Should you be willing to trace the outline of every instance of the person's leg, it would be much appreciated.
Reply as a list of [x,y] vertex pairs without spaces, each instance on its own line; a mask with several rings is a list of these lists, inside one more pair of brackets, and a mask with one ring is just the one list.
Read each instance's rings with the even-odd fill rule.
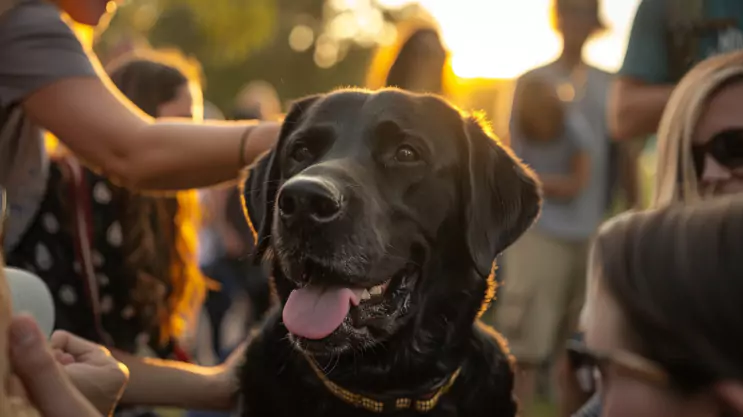
[[578,242],[571,245],[574,259],[573,270],[570,281],[567,306],[556,346],[556,358],[554,372],[556,383],[559,409],[561,417],[571,417],[589,399],[590,393],[583,392],[578,381],[576,373],[569,362],[564,345],[567,340],[574,337],[579,330],[578,323],[582,308],[585,300],[587,272],[588,242]]
[[498,294],[498,306],[495,312],[496,328],[503,333],[518,364],[515,387],[515,394],[519,399],[522,409],[522,416],[528,417],[534,401],[538,372],[541,364],[547,359],[552,351],[559,323],[560,311],[564,306],[564,301],[562,296],[570,261],[569,253],[560,242],[534,230],[530,230],[504,253],[508,267]]

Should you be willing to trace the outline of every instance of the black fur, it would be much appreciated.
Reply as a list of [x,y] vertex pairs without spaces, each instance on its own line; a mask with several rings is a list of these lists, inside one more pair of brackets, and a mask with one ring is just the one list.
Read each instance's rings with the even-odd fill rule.
[[[492,292],[491,268],[495,257],[521,235],[537,217],[541,201],[538,184],[531,172],[485,131],[479,120],[464,115],[438,98],[388,90],[375,93],[345,89],[332,94],[307,98],[296,103],[286,118],[277,147],[252,168],[243,192],[251,221],[258,233],[257,256],[269,265],[282,306],[296,286],[325,279],[368,288],[400,270],[414,268],[415,283],[368,311],[373,320],[367,332],[357,333],[351,320],[323,341],[309,341],[289,334],[282,321],[280,308],[271,315],[248,348],[242,373],[240,393],[244,416],[280,417],[299,416],[363,416],[376,414],[349,405],[330,394],[312,370],[300,350],[311,353],[333,382],[351,391],[367,393],[369,397],[396,397],[423,390],[434,381],[441,381],[461,366],[462,372],[449,393],[443,396],[429,416],[508,417],[516,415],[516,404],[512,396],[513,373],[507,349],[496,333],[476,320]],[[278,216],[275,203],[286,181],[300,174],[324,179],[336,185],[343,196],[342,216],[328,224],[289,224]],[[407,143],[414,144],[423,162],[401,164],[388,156]],[[298,143],[310,143],[312,158],[299,164],[289,156]],[[302,263],[313,262],[329,273],[305,279]],[[394,413],[399,416],[418,415],[413,409]]]

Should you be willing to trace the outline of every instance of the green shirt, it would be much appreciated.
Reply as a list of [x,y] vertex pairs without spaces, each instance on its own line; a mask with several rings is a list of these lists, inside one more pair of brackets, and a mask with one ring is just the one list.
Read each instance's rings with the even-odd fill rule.
[[[631,31],[624,62],[619,74],[653,84],[675,83],[680,81],[671,76],[673,72],[669,67],[669,36],[671,7],[685,7],[685,0],[643,0],[638,7]],[[695,52],[695,60],[691,64],[695,64],[713,55],[743,49],[743,0],[702,0],[702,16],[694,20],[703,22],[715,19],[734,19],[737,25],[703,33],[698,35],[699,45]]]

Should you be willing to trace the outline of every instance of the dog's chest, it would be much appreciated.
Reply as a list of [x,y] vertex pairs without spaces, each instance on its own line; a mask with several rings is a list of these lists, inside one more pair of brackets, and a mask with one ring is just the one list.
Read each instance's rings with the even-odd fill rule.
[[[297,416],[312,417],[380,417],[388,416],[403,417],[423,416],[434,417],[513,417],[516,411],[511,411],[511,402],[503,403],[502,393],[489,389],[478,387],[469,387],[466,381],[459,385],[455,385],[451,391],[440,397],[435,407],[427,412],[420,412],[412,408],[397,410],[388,407],[387,412],[374,412],[348,404],[333,394],[307,368],[298,369],[296,365],[287,364],[283,367],[275,365],[272,369],[265,367],[253,367],[249,374],[244,374],[241,390],[242,398],[240,417],[293,417]],[[264,360],[263,364],[269,364],[271,360]]]
[[[505,355],[498,345],[487,340],[471,350],[461,374],[448,392],[440,396],[434,408],[426,412],[420,412],[412,408],[397,410],[388,407],[386,412],[375,412],[350,405],[328,389],[313,371],[302,356],[293,349],[280,326],[275,322],[276,327],[269,325],[249,346],[246,353],[246,361],[241,374],[240,400],[241,404],[240,417],[294,417],[298,416],[313,417],[381,417],[385,416],[406,417],[410,416],[447,417],[513,417],[516,413],[516,406],[511,394],[513,386],[513,375]],[[281,330],[274,333],[271,328]]]

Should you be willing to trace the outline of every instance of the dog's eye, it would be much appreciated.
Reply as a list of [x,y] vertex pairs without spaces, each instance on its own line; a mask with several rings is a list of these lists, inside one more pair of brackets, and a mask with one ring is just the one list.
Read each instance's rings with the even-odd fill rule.
[[309,147],[305,145],[301,144],[297,144],[292,150],[291,155],[290,153],[291,158],[298,162],[304,162],[312,158],[312,153]]
[[396,151],[395,156],[395,161],[402,163],[406,163],[417,162],[420,158],[416,150],[408,145],[404,145],[399,147]]

